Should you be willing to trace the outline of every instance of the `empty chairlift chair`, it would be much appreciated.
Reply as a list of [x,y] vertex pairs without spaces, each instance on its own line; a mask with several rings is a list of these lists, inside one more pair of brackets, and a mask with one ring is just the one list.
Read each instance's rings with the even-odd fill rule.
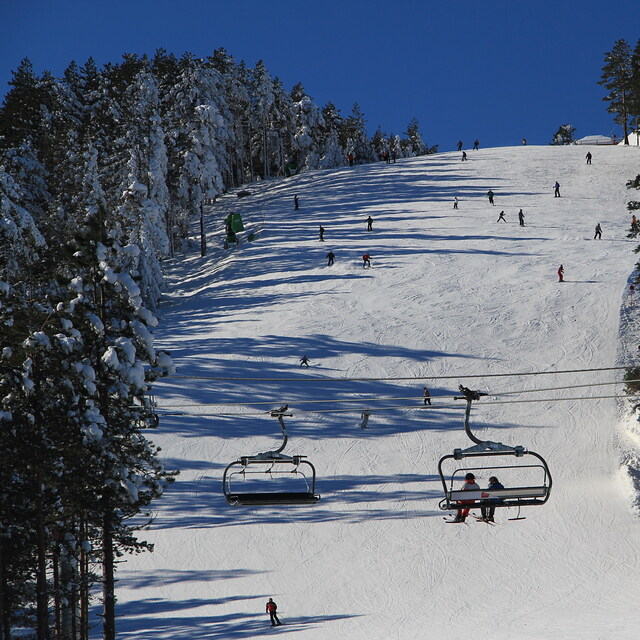
[[[276,450],[249,456],[244,456],[228,465],[223,473],[223,492],[228,503],[237,506],[260,506],[311,505],[317,503],[321,497],[315,493],[316,470],[313,465],[301,455],[288,456],[282,453],[288,441],[288,437],[283,418],[286,414],[287,404],[280,409],[272,411],[271,415],[279,420],[283,435],[283,444]],[[249,488],[245,488],[248,483]]]

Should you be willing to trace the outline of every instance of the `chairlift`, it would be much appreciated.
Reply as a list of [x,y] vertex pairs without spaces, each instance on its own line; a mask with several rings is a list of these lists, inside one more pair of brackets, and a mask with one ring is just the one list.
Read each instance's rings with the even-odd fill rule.
[[[439,504],[440,509],[446,511],[459,510],[464,502],[463,508],[478,508],[489,505],[496,508],[507,507],[518,507],[517,515],[509,520],[521,520],[520,511],[521,507],[538,506],[545,504],[549,498],[552,485],[552,478],[547,464],[542,456],[521,446],[510,446],[495,442],[479,440],[470,430],[469,421],[472,402],[480,399],[485,393],[474,391],[460,385],[459,389],[463,395],[461,399],[465,399],[467,403],[464,425],[466,434],[476,444],[468,449],[455,449],[452,454],[443,456],[439,461],[438,468],[444,491],[444,497]],[[500,470],[514,470],[513,474],[519,477],[517,486],[493,490],[468,490],[454,489],[454,483],[462,482],[467,472],[480,471],[497,476]],[[464,467],[459,466],[445,476],[443,465],[449,460],[461,461],[470,458],[486,458],[490,459],[512,457],[524,460],[520,463],[506,464],[492,464],[488,466],[476,467],[472,466]]]
[[[284,418],[293,414],[286,413],[288,406],[284,406],[271,412],[271,416],[277,418],[282,429],[283,441],[280,447],[274,451],[270,451],[252,456],[244,456],[228,465],[223,473],[223,492],[228,503],[237,506],[262,506],[309,505],[317,503],[321,497],[315,493],[316,470],[312,463],[304,459],[307,456],[297,455],[290,456],[282,453],[288,441]],[[243,490],[236,487],[244,481],[250,481],[251,486],[268,486],[270,481],[283,478],[286,480],[286,490],[273,485],[266,490]],[[294,482],[296,490],[289,490]]]

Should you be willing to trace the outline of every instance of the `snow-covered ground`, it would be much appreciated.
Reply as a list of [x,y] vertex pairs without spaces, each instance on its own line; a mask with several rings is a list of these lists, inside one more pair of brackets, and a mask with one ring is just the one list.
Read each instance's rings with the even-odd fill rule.
[[[154,438],[180,476],[157,506],[157,519],[146,537],[156,544],[155,552],[130,558],[119,570],[119,638],[185,640],[256,638],[273,632],[306,640],[609,639],[636,639],[640,600],[640,527],[634,483],[640,439],[635,418],[626,414],[621,385],[592,386],[621,380],[622,370],[561,374],[554,371],[614,367],[637,357],[634,301],[627,296],[638,241],[628,239],[627,181],[636,175],[640,151],[634,147],[593,147],[593,165],[585,165],[585,147],[524,147],[472,150],[466,163],[455,153],[307,174],[250,188],[250,198],[225,197],[211,211],[210,255],[192,258],[171,273],[171,290],[161,311],[157,345],[171,350],[179,375],[155,385],[160,411],[184,413],[163,417]],[[548,504],[523,510],[526,520],[510,521],[516,510],[498,509],[495,524],[447,525],[442,518],[438,459],[470,444],[463,430],[464,403],[453,399],[459,384],[495,394],[517,391],[513,396],[488,397],[474,404],[470,420],[480,438],[531,448],[546,458],[555,482]],[[227,505],[221,490],[222,471],[234,459],[279,447],[281,427],[267,412],[286,403],[294,415],[285,419],[290,440],[285,453],[307,455],[318,471],[316,490],[323,497],[316,506],[244,508]],[[249,230],[259,231],[255,241],[224,253],[220,247],[223,214],[240,211]],[[276,599],[284,625],[272,630],[264,610],[268,596]],[[433,407],[422,407],[422,385],[431,388]],[[364,270],[361,257],[368,250],[373,268]],[[361,412],[372,410],[367,428],[361,428]],[[479,470],[478,482],[485,487],[490,471]],[[301,370],[299,360],[306,352],[312,367]],[[325,255],[334,250],[336,265],[327,268]],[[602,240],[592,239],[597,222],[603,226]],[[565,267],[565,283],[557,283],[558,265]],[[293,211],[293,194],[299,194],[301,209]],[[488,204],[487,190],[495,191],[495,207]],[[325,242],[318,242],[319,224],[325,227]],[[516,218],[521,207],[526,219],[523,228]],[[373,231],[366,232],[367,216],[373,217]],[[563,197],[552,196],[556,179]],[[503,209],[508,223],[495,221]],[[508,481],[509,469],[497,473]]]

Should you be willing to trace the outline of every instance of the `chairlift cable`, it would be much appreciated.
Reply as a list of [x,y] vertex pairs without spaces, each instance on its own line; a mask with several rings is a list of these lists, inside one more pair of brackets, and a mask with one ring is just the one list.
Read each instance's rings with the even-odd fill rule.
[[[406,405],[383,407],[379,407],[373,410],[369,407],[341,409],[300,410],[290,407],[291,411],[297,414],[328,414],[351,413],[361,413],[367,409],[371,414],[394,410],[413,410],[418,409],[422,411],[446,409],[461,409],[461,404],[439,404],[427,406],[419,405]],[[604,396],[592,396],[557,398],[546,398],[531,400],[483,401],[481,406],[533,403],[573,401],[588,400],[617,399],[624,399],[630,397],[626,395],[608,395]],[[271,415],[267,412],[257,412],[233,412],[191,413],[158,412],[158,415],[183,415],[194,417],[235,416],[243,417],[266,416]]]
[[628,369],[632,365],[624,366],[550,371],[475,374],[467,375],[461,374],[442,376],[413,376],[391,377],[310,377],[304,376],[293,378],[253,377],[198,376],[191,376],[172,374],[159,379],[155,382],[161,382],[167,379],[196,379],[207,380],[257,382],[332,382],[357,381],[365,382],[378,381],[425,380],[470,379],[498,377],[507,377],[530,376],[611,371]]
[[[597,386],[606,386],[640,382],[640,379],[620,381],[567,386],[548,388],[532,389],[494,393],[487,393],[486,397],[498,397],[521,394],[565,390],[579,388],[585,388]],[[376,397],[323,399],[305,400],[297,401],[295,405],[312,404],[320,404],[329,403],[338,404],[368,402],[375,402],[393,400],[422,400],[424,396],[407,396],[405,397]],[[165,404],[157,408],[172,408],[210,406],[272,406],[280,401],[278,400],[273,400],[269,401],[249,402],[193,402]],[[440,398],[457,397],[453,395],[449,396],[445,395],[434,395],[429,397],[433,400]],[[483,406],[492,403],[482,401]],[[444,405],[437,405],[441,407]]]

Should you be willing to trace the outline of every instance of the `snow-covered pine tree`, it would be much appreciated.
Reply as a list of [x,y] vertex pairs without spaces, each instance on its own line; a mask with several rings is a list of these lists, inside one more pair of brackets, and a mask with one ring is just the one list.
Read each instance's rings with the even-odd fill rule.
[[188,53],[180,61],[180,73],[177,81],[163,100],[170,103],[165,115],[164,127],[167,133],[169,166],[168,181],[170,196],[170,217],[173,226],[172,230],[178,237],[187,238],[190,231],[190,221],[199,214],[205,199],[213,198],[224,190],[223,173],[228,172],[229,160],[226,154],[227,142],[231,135],[230,116],[224,98],[224,91],[219,73],[211,66],[207,67]]
[[416,117],[412,118],[407,127],[405,134],[407,137],[407,147],[411,156],[421,156],[431,152],[425,143],[419,130],[419,123]]
[[250,137],[248,133],[248,121],[250,114],[250,104],[248,72],[244,63],[237,64],[231,55],[223,48],[218,48],[208,59],[209,64],[219,72],[224,84],[224,94],[229,111],[232,130],[227,143],[227,155],[229,159],[229,175],[225,176],[225,185],[239,186],[246,181],[246,176],[253,176],[252,168],[248,161],[251,157],[250,144]]
[[296,137],[297,130],[294,106],[290,93],[285,90],[281,80],[275,76],[273,83],[274,99],[270,115],[270,125],[268,130],[269,148],[268,162],[270,166],[269,174],[273,176],[285,176],[293,169],[299,149]]
[[562,124],[558,129],[554,135],[552,140],[551,145],[568,145],[573,144],[575,140],[574,136],[575,128],[570,124]]
[[354,103],[351,114],[344,120],[342,136],[348,141],[346,145],[346,151],[354,154],[356,164],[361,164],[375,161],[375,155],[369,138],[366,132],[366,121],[358,103]]
[[638,40],[633,52],[631,59],[631,96],[629,108],[630,120],[635,137],[635,144],[640,147],[640,40]]
[[380,126],[378,126],[371,139],[371,143],[375,154],[378,159],[382,159],[384,153],[389,151],[389,147],[387,138],[387,134],[383,132]]
[[144,437],[144,430],[155,424],[153,408],[148,396],[150,382],[171,368],[168,355],[155,351],[151,328],[158,322],[143,304],[139,288],[130,275],[114,266],[125,262],[116,243],[111,242],[105,231],[104,210],[87,217],[86,228],[77,238],[71,268],[77,275],[69,282],[76,295],[58,307],[58,311],[66,313],[82,337],[84,358],[80,363],[88,392],[84,422],[85,444],[90,450],[91,467],[99,478],[99,486],[92,487],[94,508],[87,516],[89,524],[101,532],[100,545],[104,594],[104,638],[115,638],[115,558],[125,552],[136,552],[150,547],[137,539],[135,533],[142,523],[131,523],[130,519],[143,513],[152,500],[160,496],[174,474],[165,470],[158,457],[158,449]]
[[251,112],[249,118],[252,137],[252,151],[254,167],[256,174],[261,175],[263,179],[270,177],[269,168],[269,160],[271,153],[269,146],[271,118],[271,110],[275,100],[273,80],[266,68],[263,61],[259,60],[249,74],[251,103]]
[[325,123],[320,110],[303,88],[302,82],[292,88],[291,96],[293,103],[293,111],[295,119],[295,131],[294,136],[297,152],[295,161],[297,171],[306,171],[316,169],[320,167],[321,141],[322,133]]
[[346,154],[344,146],[344,142],[341,137],[343,129],[343,119],[339,111],[331,101],[322,108],[322,115],[324,123],[321,132],[321,153],[320,168],[325,169],[346,165]]

